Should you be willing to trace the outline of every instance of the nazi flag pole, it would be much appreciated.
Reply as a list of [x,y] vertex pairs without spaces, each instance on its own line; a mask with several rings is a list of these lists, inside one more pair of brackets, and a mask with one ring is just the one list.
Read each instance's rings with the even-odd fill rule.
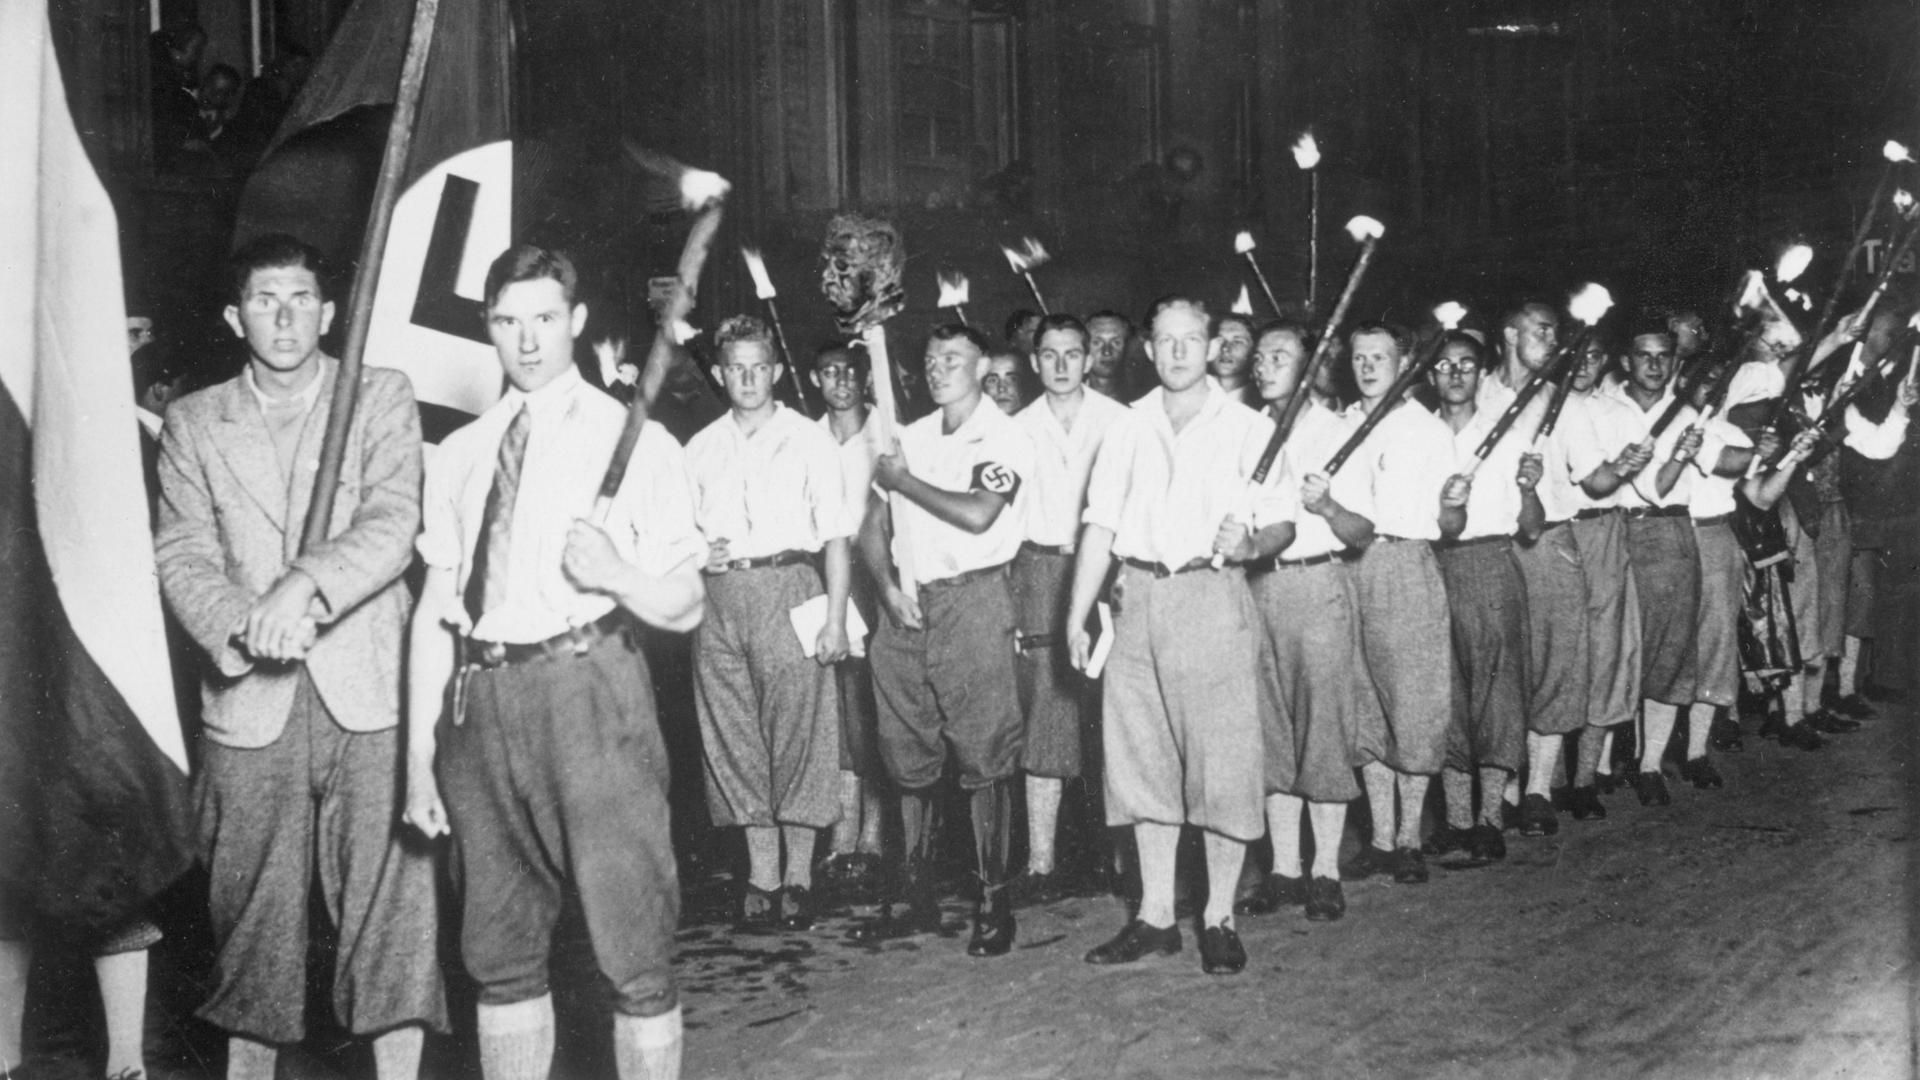
[[407,164],[440,0],[415,0],[414,17],[403,60],[395,103],[350,299],[348,323],[311,498],[302,534],[301,551],[310,551],[329,537],[335,493],[343,466],[347,439],[357,406],[362,367],[386,243]]

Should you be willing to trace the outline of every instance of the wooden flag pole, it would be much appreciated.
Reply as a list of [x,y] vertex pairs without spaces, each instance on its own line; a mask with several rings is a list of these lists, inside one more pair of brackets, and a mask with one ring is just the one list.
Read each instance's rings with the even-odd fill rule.
[[360,377],[383,255],[407,162],[438,12],[439,0],[415,0],[414,18],[403,62],[394,108],[349,303],[348,324],[309,509],[302,534],[301,551],[308,551],[327,540],[349,432],[357,406]]

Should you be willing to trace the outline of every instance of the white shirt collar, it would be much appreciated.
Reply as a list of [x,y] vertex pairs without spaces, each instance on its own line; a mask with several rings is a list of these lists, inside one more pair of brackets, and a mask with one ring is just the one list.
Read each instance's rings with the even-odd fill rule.
[[586,385],[576,366],[570,365],[551,381],[531,393],[509,386],[502,398],[510,416],[524,405],[534,417],[543,417],[563,412],[571,406],[575,391]]
[[306,386],[290,397],[278,398],[266,394],[257,382],[252,364],[248,364],[244,370],[245,385],[264,412],[270,409],[285,409],[296,403],[301,412],[309,411],[317,400],[325,374],[324,358],[320,370]]

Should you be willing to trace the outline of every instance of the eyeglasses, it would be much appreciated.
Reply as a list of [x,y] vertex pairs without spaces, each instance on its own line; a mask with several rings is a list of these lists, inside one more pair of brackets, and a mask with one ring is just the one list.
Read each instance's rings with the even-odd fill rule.
[[1468,359],[1444,360],[1435,363],[1432,370],[1437,374],[1444,376],[1451,376],[1464,375],[1478,372],[1479,366],[1475,361]]

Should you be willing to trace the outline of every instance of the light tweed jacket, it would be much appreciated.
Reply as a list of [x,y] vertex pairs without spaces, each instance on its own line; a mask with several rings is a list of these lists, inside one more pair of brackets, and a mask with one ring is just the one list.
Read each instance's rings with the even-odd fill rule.
[[298,552],[339,362],[327,357],[315,410],[298,446],[291,481],[284,479],[259,404],[241,376],[173,402],[166,416],[159,467],[162,494],[155,540],[161,587],[171,611],[213,662],[203,690],[206,735],[222,745],[255,749],[275,741],[289,717],[300,666],[253,661],[230,637],[253,603],[292,567],[311,575],[327,608],[317,643],[304,662],[321,697],[339,724],[351,732],[392,728],[400,718],[402,645],[410,599],[402,580],[420,523],[421,437],[410,381],[395,370],[365,368],[326,542],[302,556]]

